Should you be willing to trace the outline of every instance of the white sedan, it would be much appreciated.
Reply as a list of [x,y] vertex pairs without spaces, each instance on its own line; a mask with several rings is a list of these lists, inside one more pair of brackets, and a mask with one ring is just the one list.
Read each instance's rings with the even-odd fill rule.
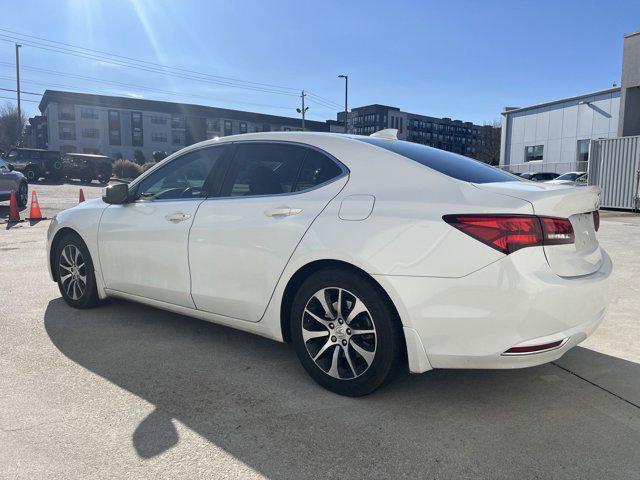
[[528,182],[469,158],[396,139],[395,131],[385,130],[368,137],[302,132],[282,132],[247,134],[203,142],[178,151],[128,185],[109,186],[102,197],[57,214],[48,231],[49,270],[69,306],[85,309],[108,297],[119,297],[292,343],[305,370],[321,385],[340,394],[356,396],[370,393],[404,367],[417,374],[435,368],[511,368],[532,366],[555,360],[592,333],[603,318],[607,303],[606,282],[613,265],[597,241],[599,190],[594,187],[575,188]]

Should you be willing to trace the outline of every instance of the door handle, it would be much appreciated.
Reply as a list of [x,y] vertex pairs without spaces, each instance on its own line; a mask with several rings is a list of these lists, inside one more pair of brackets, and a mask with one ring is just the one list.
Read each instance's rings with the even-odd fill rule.
[[170,214],[165,216],[165,219],[173,223],[178,223],[188,219],[191,218],[191,215],[180,212],[175,212],[177,213]]
[[265,215],[271,217],[282,217],[296,215],[302,212],[302,209],[298,208],[282,207],[278,207],[265,211]]

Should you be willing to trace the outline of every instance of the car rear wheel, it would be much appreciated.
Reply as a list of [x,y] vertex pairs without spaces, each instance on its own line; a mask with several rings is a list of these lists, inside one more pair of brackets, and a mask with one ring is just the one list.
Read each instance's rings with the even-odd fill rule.
[[28,186],[27,182],[22,181],[19,185],[17,193],[17,201],[19,208],[23,208],[26,207],[28,200]]
[[29,183],[36,183],[40,176],[39,171],[35,166],[27,166],[24,171],[23,173],[27,179]]
[[316,382],[335,393],[351,396],[360,396],[370,393],[392,378],[403,357],[403,346],[401,327],[395,310],[373,281],[360,274],[348,270],[333,269],[317,272],[304,281],[294,299],[291,315],[291,336],[298,357],[304,368]]
[[67,304],[75,308],[84,309],[93,307],[99,302],[93,264],[86,245],[78,235],[70,233],[64,236],[58,244],[55,253],[58,287]]

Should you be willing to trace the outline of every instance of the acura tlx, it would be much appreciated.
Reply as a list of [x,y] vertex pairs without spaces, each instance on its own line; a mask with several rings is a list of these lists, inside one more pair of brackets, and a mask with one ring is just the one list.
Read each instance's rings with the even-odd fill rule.
[[384,130],[368,136],[299,132],[252,133],[201,142],[174,153],[132,182],[109,185],[101,199],[87,201],[58,214],[47,231],[50,274],[69,306],[88,309],[109,296],[134,301],[291,343],[303,367],[322,386],[340,394],[358,396],[372,392],[404,368],[416,374],[436,368],[519,368],[551,362],[588,337],[602,321],[607,303],[607,280],[612,270],[612,261],[597,241],[599,188],[533,183],[464,156],[397,139],[395,130]]

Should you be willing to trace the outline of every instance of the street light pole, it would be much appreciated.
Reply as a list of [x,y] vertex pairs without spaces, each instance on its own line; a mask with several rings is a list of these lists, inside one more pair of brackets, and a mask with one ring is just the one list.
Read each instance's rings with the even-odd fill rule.
[[19,56],[19,49],[22,45],[15,43],[16,69],[16,73],[17,89],[16,87],[17,95],[17,101],[18,123],[18,137],[17,141],[19,140],[22,129],[21,103],[20,94],[20,79]]
[[345,80],[345,99],[344,120],[344,134],[348,133],[348,75],[344,74],[342,74],[337,77],[340,78],[344,78]]

